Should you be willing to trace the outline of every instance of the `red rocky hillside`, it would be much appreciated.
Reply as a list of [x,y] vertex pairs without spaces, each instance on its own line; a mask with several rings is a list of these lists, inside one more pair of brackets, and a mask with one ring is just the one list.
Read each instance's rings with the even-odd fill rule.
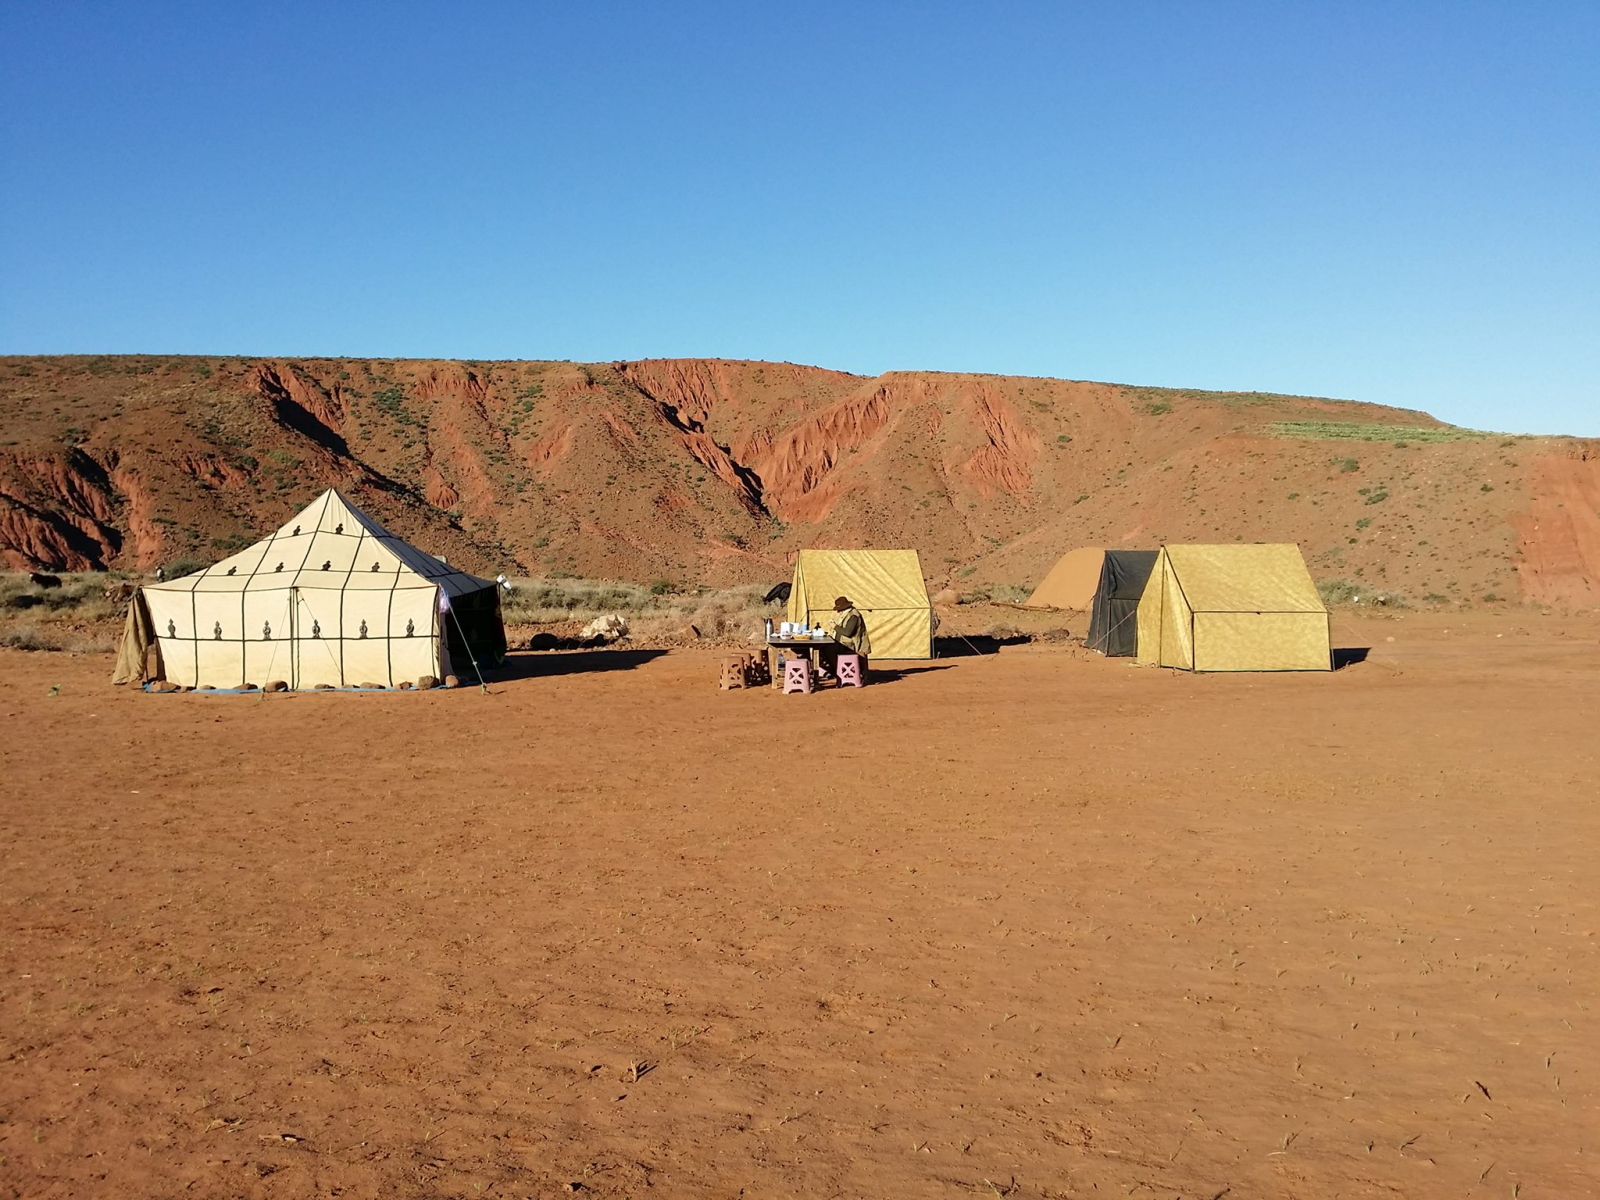
[[61,356],[0,358],[0,557],[12,569],[147,571],[180,559],[210,561],[255,538],[332,484],[398,532],[472,570],[715,584],[780,579],[801,546],[915,546],[933,584],[1030,583],[1062,552],[1079,545],[1154,546],[1164,541],[1296,541],[1316,576],[1398,593],[1408,601],[1529,601],[1568,607],[1600,606],[1600,442],[1488,435],[1449,427],[1421,413],[1350,402],[1250,393],[1211,393],[1032,378],[895,372],[872,378],[791,364],[714,360],[577,363]]

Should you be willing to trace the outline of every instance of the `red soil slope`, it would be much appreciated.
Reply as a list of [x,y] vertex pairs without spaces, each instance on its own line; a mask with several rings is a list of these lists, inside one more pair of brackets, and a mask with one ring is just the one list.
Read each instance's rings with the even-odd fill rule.
[[1298,541],[1316,576],[1423,598],[1595,604],[1600,573],[1600,443],[1468,434],[1411,411],[1311,398],[1148,389],[1076,381],[898,372],[872,378],[789,364],[704,359],[613,364],[126,357],[0,358],[0,559],[13,568],[148,570],[177,558],[212,559],[270,527],[324,486],[338,485],[399,532],[474,569],[717,584],[781,577],[794,550],[808,545],[915,545],[932,583],[1032,583],[1074,545],[1153,546],[1164,540]]

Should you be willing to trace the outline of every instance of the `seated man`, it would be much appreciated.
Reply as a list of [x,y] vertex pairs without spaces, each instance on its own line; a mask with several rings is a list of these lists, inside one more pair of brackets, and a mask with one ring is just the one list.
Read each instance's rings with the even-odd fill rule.
[[819,648],[819,656],[829,675],[836,675],[836,661],[840,653],[859,655],[863,661],[863,671],[872,649],[864,618],[847,597],[841,596],[834,601],[834,610],[837,615],[832,628],[833,644]]

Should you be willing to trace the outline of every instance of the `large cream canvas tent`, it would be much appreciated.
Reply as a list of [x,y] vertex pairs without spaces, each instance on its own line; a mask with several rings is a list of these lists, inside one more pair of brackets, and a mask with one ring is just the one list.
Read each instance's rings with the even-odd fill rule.
[[801,550],[797,556],[788,605],[788,620],[826,625],[834,614],[834,599],[843,595],[854,602],[866,622],[874,659],[931,659],[934,619],[916,550],[859,550]]
[[1331,670],[1329,618],[1296,544],[1233,545],[1170,545],[1160,550],[1137,609],[1137,662],[1201,671]]
[[[115,681],[125,683],[155,676],[186,686],[224,689],[282,681],[293,689],[398,684],[455,672],[470,678],[473,667],[501,661],[506,650],[497,583],[461,572],[394,535],[332,488],[266,539],[204,570],[177,579],[144,586],[133,599]],[[153,638],[160,655],[157,671],[150,672],[145,647]]]
[[1023,604],[1027,608],[1074,610],[1088,609],[1095,597],[1106,552],[1098,547],[1085,547],[1068,551],[1050,569]]

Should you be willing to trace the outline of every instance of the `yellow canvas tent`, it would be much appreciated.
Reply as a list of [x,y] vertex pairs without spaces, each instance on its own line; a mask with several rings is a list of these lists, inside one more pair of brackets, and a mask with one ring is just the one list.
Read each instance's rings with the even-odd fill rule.
[[1103,548],[1087,547],[1068,551],[1051,568],[1024,603],[1023,607],[1045,609],[1084,610],[1090,607],[1098,587],[1105,556]]
[[1331,670],[1329,615],[1315,588],[1297,545],[1292,544],[1251,545],[1170,545],[1161,549],[1137,610],[1137,662],[1201,671]]
[[835,597],[845,596],[855,603],[867,625],[874,659],[919,659],[932,657],[933,613],[916,550],[801,550],[797,556],[788,606],[788,620],[826,625],[832,617]]

